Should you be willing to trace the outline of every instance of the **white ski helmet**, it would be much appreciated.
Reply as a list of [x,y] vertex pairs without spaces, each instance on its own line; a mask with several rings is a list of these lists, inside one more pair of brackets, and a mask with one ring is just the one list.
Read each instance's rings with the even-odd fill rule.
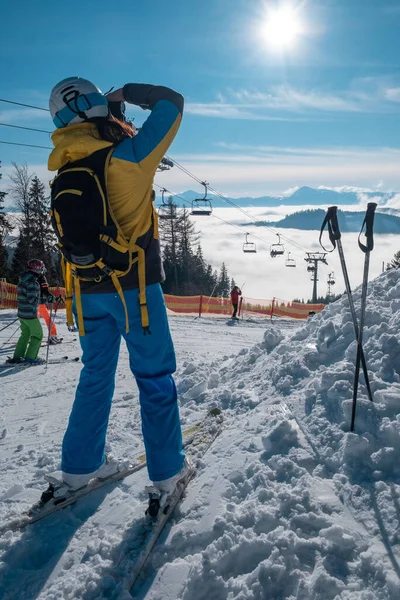
[[51,114],[54,124],[57,128],[61,128],[82,122],[94,117],[107,117],[109,113],[109,109],[107,99],[100,89],[88,80],[77,77],[71,77],[63,80],[54,87],[51,93],[49,104]]

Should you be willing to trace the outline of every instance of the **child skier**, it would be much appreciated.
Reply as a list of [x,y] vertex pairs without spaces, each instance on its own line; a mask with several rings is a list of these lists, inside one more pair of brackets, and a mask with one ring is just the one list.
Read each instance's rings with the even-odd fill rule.
[[233,308],[233,313],[231,318],[233,319],[237,319],[237,314],[238,308],[239,298],[242,294],[242,293],[238,286],[234,286],[231,292],[231,300]]
[[[43,336],[43,332],[41,324],[38,317],[38,308],[40,301],[40,289],[39,278],[45,271],[45,265],[40,259],[31,259],[27,265],[27,271],[22,274],[19,280],[17,290],[18,312],[18,317],[20,322],[21,334],[16,346],[13,358],[7,362],[18,363],[24,362],[32,364],[41,364],[45,361],[37,358]],[[49,295],[47,300],[52,302],[55,300],[53,296]]]

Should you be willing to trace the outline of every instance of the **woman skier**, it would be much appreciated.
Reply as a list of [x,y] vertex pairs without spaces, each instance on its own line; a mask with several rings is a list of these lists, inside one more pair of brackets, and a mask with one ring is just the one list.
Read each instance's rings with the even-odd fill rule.
[[[86,485],[92,478],[109,476],[119,470],[117,462],[106,457],[104,451],[107,427],[114,389],[114,382],[121,339],[125,339],[129,351],[130,367],[138,385],[144,440],[149,478],[161,493],[170,495],[178,482],[191,470],[182,450],[182,437],[176,389],[172,375],[177,367],[160,283],[164,278],[157,227],[157,217],[152,205],[152,186],[157,167],[178,131],[183,111],[183,97],[169,88],[144,84],[129,83],[105,97],[95,85],[83,78],[71,77],[57,84],[51,92],[50,110],[56,129],[51,138],[55,147],[48,160],[49,170],[54,171],[93,159],[93,153],[108,147],[112,152],[105,174],[108,203],[122,240],[131,240],[139,228],[139,235],[135,238],[139,253],[145,256],[145,268],[140,271],[140,263],[134,261],[130,271],[116,282],[109,276],[96,281],[75,282],[75,318],[85,328],[80,333],[83,366],[62,448],[62,482],[72,490]],[[120,106],[126,102],[152,111],[138,133],[125,119],[121,111],[118,120],[111,114],[109,105]],[[143,308],[147,309],[151,335],[144,335],[149,328],[143,325]],[[145,277],[145,308],[140,286]]]

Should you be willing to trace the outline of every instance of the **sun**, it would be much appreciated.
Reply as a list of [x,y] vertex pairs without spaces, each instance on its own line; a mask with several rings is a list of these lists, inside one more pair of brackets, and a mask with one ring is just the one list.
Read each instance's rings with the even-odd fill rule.
[[269,11],[262,27],[262,33],[265,40],[270,47],[276,50],[282,50],[290,48],[294,45],[298,37],[302,30],[301,22],[296,11],[290,7],[282,7],[277,9]]

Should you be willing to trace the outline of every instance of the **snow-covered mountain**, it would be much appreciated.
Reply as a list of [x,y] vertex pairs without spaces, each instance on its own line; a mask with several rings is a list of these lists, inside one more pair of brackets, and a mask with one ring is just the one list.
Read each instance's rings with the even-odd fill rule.
[[[381,206],[390,205],[393,200],[399,198],[397,205],[400,209],[400,194],[396,192],[378,192],[365,190],[352,190],[346,189],[338,190],[323,188],[312,188],[307,186],[303,186],[294,190],[292,193],[280,196],[245,197],[231,198],[236,204],[242,207],[274,207],[282,205],[292,206],[359,205],[362,200],[363,204],[369,201],[375,201]],[[179,194],[186,200],[192,202],[194,199],[203,197],[203,193],[189,190]],[[226,207],[230,205],[221,198],[210,193],[206,196],[211,200],[214,207]],[[177,197],[175,200],[178,206],[186,204]],[[162,200],[157,196],[157,205]]]
[[[319,230],[326,214],[326,211],[321,209],[310,209],[312,210],[299,211],[286,216],[285,218],[277,221],[267,221],[261,220],[253,224],[256,226],[262,226],[266,225],[281,228],[285,228],[303,230]],[[365,210],[361,211],[348,211],[338,210],[338,220],[341,233],[352,232],[360,232],[365,215]],[[376,212],[374,220],[374,234],[400,234],[400,217],[386,213]]]

